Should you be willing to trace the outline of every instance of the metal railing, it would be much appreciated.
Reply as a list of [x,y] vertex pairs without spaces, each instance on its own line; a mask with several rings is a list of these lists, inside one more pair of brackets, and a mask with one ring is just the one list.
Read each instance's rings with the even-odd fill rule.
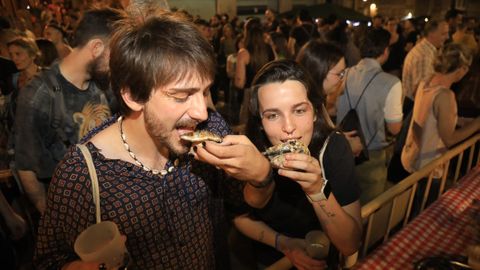
[[[418,171],[412,174],[377,197],[362,207],[361,210],[362,219],[365,225],[363,243],[361,250],[361,257],[365,256],[373,245],[384,242],[390,237],[392,229],[405,226],[410,220],[414,198],[420,180],[427,178],[427,184],[421,200],[420,213],[425,208],[432,184],[434,170],[440,166],[444,166],[444,172],[440,182],[439,195],[445,191],[449,169],[452,159],[458,157],[453,173],[453,178],[450,178],[452,184],[456,183],[460,176],[460,172],[463,164],[465,167],[465,173],[471,170],[474,160],[475,148],[480,139],[480,134],[477,134],[451,149]],[[466,165],[463,161],[468,150],[469,151]],[[477,155],[476,164],[480,163],[480,154]]]

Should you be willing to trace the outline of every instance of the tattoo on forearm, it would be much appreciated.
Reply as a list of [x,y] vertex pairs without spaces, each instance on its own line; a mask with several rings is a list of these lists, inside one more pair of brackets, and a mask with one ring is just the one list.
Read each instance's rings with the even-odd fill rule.
[[326,205],[324,204],[320,204],[320,207],[322,210],[327,216],[327,217],[332,218],[330,217],[335,217],[335,214],[334,213],[329,211],[326,209]]
[[263,229],[260,233],[258,241],[261,242],[263,241],[264,237],[264,232]]

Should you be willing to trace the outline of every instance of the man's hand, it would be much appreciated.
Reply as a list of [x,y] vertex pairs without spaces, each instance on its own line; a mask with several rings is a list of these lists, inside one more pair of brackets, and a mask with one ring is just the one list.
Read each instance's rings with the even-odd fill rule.
[[229,135],[224,138],[222,143],[219,144],[211,142],[206,142],[203,146],[200,144],[196,146],[195,157],[198,160],[212,165],[224,170],[229,175],[239,180],[261,182],[267,177],[270,169],[270,165],[268,159],[262,155],[251,141],[245,135]]

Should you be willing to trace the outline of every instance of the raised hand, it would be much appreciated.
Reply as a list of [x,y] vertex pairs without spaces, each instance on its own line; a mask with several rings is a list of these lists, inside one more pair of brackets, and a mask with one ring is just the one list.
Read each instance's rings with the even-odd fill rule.
[[315,194],[321,191],[324,182],[320,165],[319,161],[315,158],[309,155],[296,153],[290,153],[285,155],[285,160],[281,169],[278,170],[279,175],[287,177],[297,182],[302,188],[306,194]]
[[222,143],[205,142],[204,144],[197,145],[195,153],[195,158],[203,162],[205,162],[224,170],[229,175],[237,179],[247,181],[261,181],[265,179],[270,169],[269,161],[265,158],[255,146],[246,136],[240,135],[229,135],[224,138]]

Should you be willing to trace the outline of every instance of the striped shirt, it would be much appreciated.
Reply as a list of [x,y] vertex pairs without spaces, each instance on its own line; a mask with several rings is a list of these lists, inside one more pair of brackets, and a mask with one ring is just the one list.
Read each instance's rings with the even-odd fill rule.
[[433,63],[437,50],[434,45],[425,38],[412,48],[412,49],[407,55],[405,59],[403,70],[402,80],[403,90],[404,95],[414,101],[416,90],[421,80],[427,80],[434,72],[433,67]]

